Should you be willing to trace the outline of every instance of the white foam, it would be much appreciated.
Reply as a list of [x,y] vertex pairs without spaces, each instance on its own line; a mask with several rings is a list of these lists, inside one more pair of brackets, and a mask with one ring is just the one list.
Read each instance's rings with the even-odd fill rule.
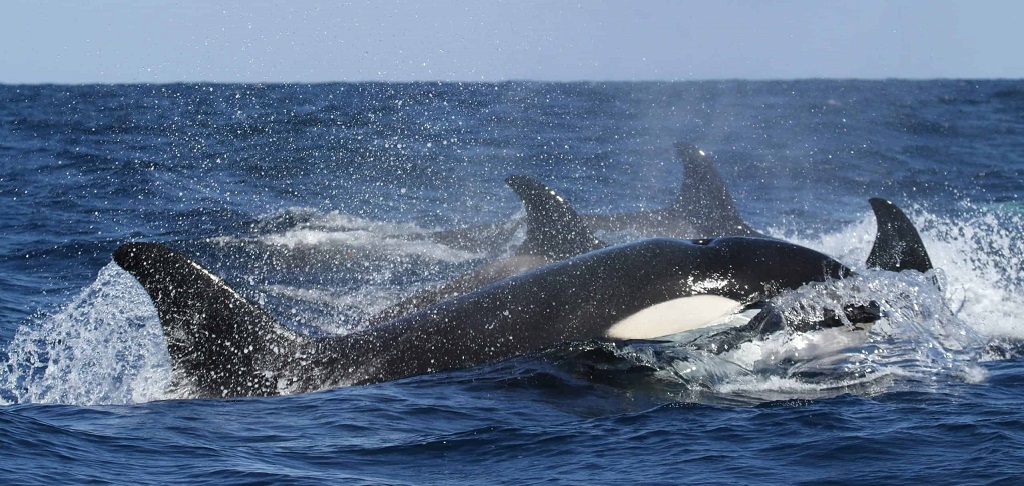
[[[412,255],[444,262],[459,262],[480,258],[481,254],[451,248],[429,240],[430,231],[409,223],[398,223],[374,221],[334,211],[326,213],[317,213],[307,210],[292,209],[289,213],[303,214],[303,220],[284,230],[258,236],[253,239],[241,239],[241,241],[256,241],[264,244],[289,248],[364,249],[396,256]],[[219,237],[215,241],[222,243],[233,243],[240,240],[234,237]]]
[[461,262],[481,257],[480,254],[455,249],[424,239],[409,239],[385,236],[371,231],[359,230],[328,231],[316,229],[294,229],[282,233],[269,235],[258,238],[262,243],[290,248],[304,247],[333,248],[365,248],[394,255],[413,255],[444,262]]
[[0,369],[0,387],[15,397],[17,402],[54,403],[85,405],[135,403],[167,398],[165,391],[170,380],[170,362],[155,309],[145,292],[135,279],[111,262],[100,271],[95,282],[84,289],[62,309],[53,315],[38,318],[23,325],[8,346],[8,361]]
[[[934,265],[944,280],[943,288],[946,293],[946,305],[955,311],[958,319],[972,330],[989,337],[1005,337],[1019,340],[1024,339],[1024,214],[964,204],[962,213],[953,218],[940,216],[918,208],[907,213],[918,228]],[[809,238],[789,236],[790,240],[834,256],[848,265],[861,269],[874,241],[875,218],[869,211],[860,221],[839,231]]]

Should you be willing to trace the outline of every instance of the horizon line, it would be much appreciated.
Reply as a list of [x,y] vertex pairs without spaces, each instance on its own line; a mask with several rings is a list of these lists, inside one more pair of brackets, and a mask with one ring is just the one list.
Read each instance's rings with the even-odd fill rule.
[[801,78],[713,78],[691,79],[646,79],[638,80],[616,79],[583,79],[563,80],[523,79],[477,80],[447,79],[399,80],[370,79],[358,80],[312,80],[226,81],[203,80],[195,81],[182,80],[170,81],[115,81],[111,82],[89,81],[54,82],[48,81],[26,82],[8,82],[0,80],[0,86],[80,86],[177,85],[317,85],[340,84],[367,84],[371,83],[388,84],[567,84],[664,84],[687,83],[770,82],[798,82],[821,81],[852,82],[922,82],[945,81],[975,82],[1022,81],[1024,77],[919,77],[803,77]]

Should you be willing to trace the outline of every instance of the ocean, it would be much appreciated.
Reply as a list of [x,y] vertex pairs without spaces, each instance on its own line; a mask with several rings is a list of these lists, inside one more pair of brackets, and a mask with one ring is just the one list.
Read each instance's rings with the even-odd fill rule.
[[[1017,484],[1024,474],[1024,81],[839,81],[641,83],[407,83],[90,85],[0,85],[0,482],[7,484],[479,484],[484,483]],[[376,384],[273,397],[195,399],[171,387],[170,364],[156,312],[142,288],[110,259],[115,248],[128,241],[162,242],[197,259],[292,329],[320,335],[358,331],[367,317],[408,295],[466,271],[512,248],[466,249],[435,243],[430,232],[509,220],[524,213],[504,178],[519,173],[546,182],[583,214],[616,214],[671,205],[685,174],[671,147],[678,142],[693,143],[709,154],[750,227],[823,252],[860,271],[856,279],[784,293],[780,305],[807,306],[828,298],[859,296],[886,302],[886,317],[859,339],[796,333],[773,336],[719,359],[660,344],[572,343],[496,363]],[[865,269],[876,226],[867,199],[878,196],[901,205],[918,227],[937,269],[927,275]],[[580,357],[598,349],[620,364],[641,363],[654,371],[636,374],[584,371]],[[600,235],[613,243],[640,236],[626,232]]]

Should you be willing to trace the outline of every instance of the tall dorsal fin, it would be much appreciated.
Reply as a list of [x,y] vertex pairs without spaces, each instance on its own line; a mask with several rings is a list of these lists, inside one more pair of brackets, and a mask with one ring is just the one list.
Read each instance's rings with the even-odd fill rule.
[[674,209],[684,214],[694,226],[710,231],[709,236],[721,236],[725,235],[738,236],[759,235],[743,221],[736,209],[734,201],[718,172],[703,151],[688,143],[675,143],[675,150],[684,167],[684,175],[676,201],[673,205]]
[[192,394],[210,397],[278,394],[279,355],[294,353],[299,338],[263,310],[239,294],[221,279],[194,261],[160,244],[135,242],[122,245],[113,255],[115,262],[139,281],[151,298],[158,313],[175,373],[175,385],[187,387]]
[[527,232],[526,239],[519,249],[518,254],[542,255],[554,260],[562,260],[604,247],[604,243],[594,236],[577,212],[560,196],[553,190],[538,181],[526,176],[511,176],[506,179],[506,184],[512,188],[523,202],[526,210]]
[[870,198],[869,202],[876,217],[877,223],[877,233],[875,241],[867,261],[867,267],[891,271],[914,270],[925,272],[933,268],[930,258],[918,232],[914,225],[902,210],[892,202],[879,198]]

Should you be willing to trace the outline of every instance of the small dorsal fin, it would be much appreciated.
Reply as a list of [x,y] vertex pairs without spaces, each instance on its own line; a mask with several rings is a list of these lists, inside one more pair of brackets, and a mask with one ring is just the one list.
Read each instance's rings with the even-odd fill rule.
[[918,232],[914,225],[902,210],[892,202],[879,198],[870,198],[869,202],[876,217],[877,223],[877,233],[875,241],[867,261],[867,267],[891,271],[914,270],[926,272],[933,268],[930,258]]
[[717,236],[727,235],[736,236],[758,235],[740,217],[732,197],[719,174],[704,152],[692,144],[679,142],[674,145],[677,156],[684,165],[684,176],[673,209],[682,212],[697,228],[703,228]]
[[506,184],[512,188],[523,202],[527,213],[526,239],[519,249],[518,254],[542,255],[555,260],[562,260],[604,247],[604,243],[594,236],[577,212],[560,196],[553,190],[538,181],[526,176],[511,176],[506,179]]

